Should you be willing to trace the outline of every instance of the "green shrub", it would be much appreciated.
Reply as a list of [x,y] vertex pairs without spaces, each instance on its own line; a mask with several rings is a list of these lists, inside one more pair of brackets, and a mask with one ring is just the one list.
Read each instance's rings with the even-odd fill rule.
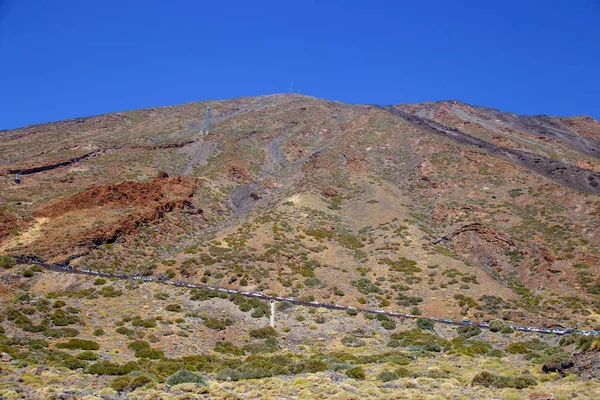
[[146,374],[141,374],[137,376],[136,376],[130,381],[129,386],[130,389],[134,390],[137,388],[145,386],[148,384],[156,382],[156,380]]
[[251,317],[256,318],[260,318],[264,316],[265,316],[265,311],[261,308],[255,308],[253,312],[251,313]]
[[54,313],[50,316],[50,318],[52,322],[55,326],[65,326],[77,323],[80,320],[75,316],[71,315],[67,315],[66,312],[60,309],[56,309]]
[[397,261],[393,261],[389,258],[385,258],[379,261],[379,264],[386,264],[390,266],[390,271],[399,272],[403,272],[404,274],[411,275],[422,271],[422,269],[416,266],[416,261],[408,259],[404,257],[400,257]]
[[169,377],[165,383],[169,386],[173,386],[184,383],[194,383],[200,386],[208,386],[207,380],[201,376],[187,370],[180,370]]
[[191,295],[189,300],[198,301],[202,301],[217,297],[219,296],[219,292],[216,290],[214,290],[206,288],[195,288],[190,291]]
[[183,307],[181,305],[177,304],[169,304],[166,308],[167,311],[174,312],[181,312],[183,311]]
[[486,355],[490,357],[495,357],[500,358],[505,356],[506,354],[500,350],[496,349],[493,349],[486,354]]
[[74,337],[80,334],[79,333],[76,329],[70,328],[60,328],[58,329],[46,329],[43,334],[46,337],[58,338],[65,337]]
[[397,325],[395,321],[391,320],[386,320],[381,322],[381,326],[385,329],[388,330],[392,330],[396,329]]
[[104,297],[111,298],[122,296],[123,292],[119,290],[114,290],[116,289],[112,286],[105,286],[97,292]]
[[137,363],[133,362],[128,362],[122,365],[117,364],[104,360],[93,364],[87,367],[85,371],[87,374],[110,375],[127,375],[133,371],[142,369]]
[[99,278],[101,277],[97,278],[96,278],[93,283],[95,285],[102,285],[106,284],[107,280],[104,278]]
[[394,372],[399,378],[403,378],[412,376],[412,373],[407,368],[403,367],[398,367]]
[[365,341],[362,340],[353,335],[346,335],[342,337],[341,342],[344,345],[348,347],[362,347],[366,345]]
[[67,305],[64,300],[59,300],[61,299],[54,301],[54,304],[52,304],[52,308],[59,308],[63,307]]
[[11,268],[16,265],[16,261],[13,257],[7,256],[0,256],[0,268],[4,269],[8,269]]
[[86,350],[76,355],[76,358],[80,360],[93,361],[97,360],[98,359],[98,355],[92,351]]
[[464,338],[467,339],[471,337],[478,336],[482,332],[480,328],[474,325],[465,325],[458,327],[456,330],[459,335]]
[[239,381],[237,380],[243,379],[243,377],[242,373],[234,369],[230,368],[226,368],[221,370],[216,374],[216,379],[219,380],[224,381],[228,379],[229,378],[233,381]]
[[124,335],[129,336],[135,333],[135,331],[134,330],[121,326],[123,327],[120,327],[115,330],[117,334],[118,333]]
[[58,348],[62,348],[74,350],[76,349],[87,350],[97,350],[101,347],[95,342],[87,340],[77,339],[70,339],[69,342],[63,343],[59,343],[55,346]]
[[486,371],[483,371],[474,377],[471,383],[472,386],[478,385],[487,387],[506,388],[510,388],[523,389],[528,387],[537,385],[537,381],[532,376],[524,375],[513,377],[500,376],[494,375]]
[[508,345],[505,349],[508,353],[515,354],[526,354],[530,352],[526,345],[524,343],[520,342],[516,342]]
[[243,348],[244,351],[254,354],[273,353],[279,349],[278,343],[276,339],[272,337],[268,337],[270,338],[265,339],[264,343],[253,343],[244,345]]
[[26,342],[26,344],[29,349],[36,350],[40,350],[48,347],[49,346],[47,342],[44,340],[31,340]]
[[226,341],[224,342],[217,342],[214,347],[214,351],[222,353],[233,354],[231,355],[239,356],[244,355],[244,350],[238,347],[233,345],[231,342]]
[[434,321],[428,319],[418,318],[416,322],[417,327],[423,330],[433,330],[434,326]]
[[34,275],[33,271],[29,269],[25,269],[23,272],[22,276],[28,278],[33,277]]
[[354,379],[363,380],[366,378],[366,374],[363,368],[359,366],[348,369],[344,373],[350,378]]
[[357,287],[358,291],[364,294],[368,294],[375,293],[382,294],[383,292],[381,288],[366,278],[362,278],[351,282],[352,285]]
[[490,326],[489,327],[490,331],[495,332],[500,332],[503,327],[503,322],[499,320],[494,320],[489,323]]
[[147,328],[152,328],[157,326],[156,321],[154,318],[150,318],[146,319],[136,318],[131,321],[132,326]]
[[105,334],[104,330],[100,328],[96,329],[95,329],[93,333],[94,336],[101,336]]
[[131,382],[131,378],[127,376],[121,376],[114,378],[108,386],[118,392],[120,392],[124,391],[129,388],[130,382]]
[[72,370],[83,369],[87,367],[89,365],[84,361],[74,357],[70,357],[60,363],[59,366],[65,367]]
[[287,309],[291,308],[294,306],[293,303],[286,301],[282,301],[284,302],[278,302],[276,306],[276,310],[279,311],[283,311]]
[[426,351],[440,351],[442,346],[448,346],[450,342],[432,333],[424,331],[418,328],[394,333],[390,335],[390,339],[397,341],[401,347],[419,346]]
[[460,337],[452,340],[452,350],[451,352],[473,357],[477,355],[487,354],[493,347],[488,343],[480,341],[468,341]]
[[170,297],[169,294],[162,292],[158,293],[156,293],[154,297],[159,300],[166,300]]
[[127,347],[135,352],[135,356],[139,358],[160,359],[164,357],[164,353],[161,350],[153,349],[147,342],[140,340],[129,343]]
[[217,330],[223,330],[227,328],[228,326],[233,325],[233,321],[229,318],[222,320],[215,318],[210,317],[204,320],[204,324],[207,328]]
[[354,316],[353,317],[358,315],[358,311],[354,309],[348,309],[347,311],[346,309],[346,314],[350,316]]
[[271,337],[277,337],[278,335],[277,331],[273,328],[273,327],[269,326],[267,327],[255,329],[250,331],[250,336],[253,338],[259,339],[263,339]]

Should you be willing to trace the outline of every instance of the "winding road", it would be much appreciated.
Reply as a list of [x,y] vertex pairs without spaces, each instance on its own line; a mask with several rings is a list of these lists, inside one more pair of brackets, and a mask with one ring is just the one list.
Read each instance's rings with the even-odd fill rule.
[[[300,301],[294,298],[278,296],[274,297],[257,292],[240,291],[232,289],[228,289],[204,284],[194,284],[181,281],[175,281],[156,279],[149,277],[122,275],[124,274],[111,274],[103,272],[81,269],[76,269],[69,265],[61,264],[47,264],[31,258],[25,257],[14,257],[17,264],[22,265],[32,264],[37,265],[47,270],[51,271],[74,274],[78,274],[126,280],[132,279],[144,282],[152,282],[165,285],[188,288],[203,288],[215,291],[221,293],[238,294],[248,298],[257,298],[267,301],[283,302],[285,301],[297,305],[319,308],[321,307],[333,310],[354,310],[358,312],[373,314],[383,314],[389,317],[401,319],[420,319],[429,320],[443,324],[461,326],[473,325],[483,329],[490,329],[490,325],[485,322],[475,323],[467,320],[457,321],[446,318],[444,319],[393,312],[382,310],[374,310],[336,304]],[[552,329],[533,327],[525,327],[514,325],[509,325],[513,330],[543,334],[565,335],[566,334],[576,334],[588,336],[593,335],[600,335],[600,331],[588,331],[572,329]]]

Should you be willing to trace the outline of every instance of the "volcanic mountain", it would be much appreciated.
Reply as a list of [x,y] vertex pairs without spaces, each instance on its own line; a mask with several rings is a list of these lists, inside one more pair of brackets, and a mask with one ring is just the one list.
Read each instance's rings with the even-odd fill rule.
[[[520,323],[532,321],[540,325],[597,324],[600,305],[600,122],[588,117],[523,116],[454,101],[388,106],[352,105],[299,95],[273,95],[264,97],[265,108],[259,110],[259,98],[252,97],[122,112],[0,131],[0,251],[0,255],[25,256],[97,270],[161,276],[166,274],[225,287],[380,308],[419,312],[430,316],[466,318],[496,317]],[[210,133],[200,134],[206,105],[212,108]],[[12,182],[15,173],[22,173],[22,184]]]

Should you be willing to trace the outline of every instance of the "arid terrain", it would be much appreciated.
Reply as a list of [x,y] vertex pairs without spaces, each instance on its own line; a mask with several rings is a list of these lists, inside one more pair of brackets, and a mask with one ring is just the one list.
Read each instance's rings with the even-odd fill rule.
[[[519,398],[599,399],[600,341],[592,336],[516,333],[510,325],[600,330],[600,122],[588,117],[523,116],[454,101],[388,106],[352,105],[299,95],[273,95],[264,97],[265,109],[259,110],[259,98],[252,97],[122,112],[0,131],[0,281],[1,325],[0,398],[80,399],[315,398],[515,399]],[[149,283],[64,274],[13,262],[23,256],[47,263],[68,264],[74,268],[181,281],[235,290],[440,318],[494,323],[493,331],[416,321],[279,303],[275,329],[269,329],[269,307],[265,302],[207,289],[184,289]],[[210,134],[200,134],[206,105],[213,109]],[[195,373],[191,379],[181,379],[182,369]],[[18,172],[22,183],[12,182]]]

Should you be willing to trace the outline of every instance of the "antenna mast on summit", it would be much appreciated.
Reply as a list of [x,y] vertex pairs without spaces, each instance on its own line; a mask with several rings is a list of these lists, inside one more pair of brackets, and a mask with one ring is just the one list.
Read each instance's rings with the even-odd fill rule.
[[211,107],[207,105],[205,113],[205,117],[203,125],[200,131],[201,134],[209,134],[210,132],[210,113]]
[[264,95],[261,95],[260,97],[260,101],[258,110],[261,111],[259,110],[264,110]]

